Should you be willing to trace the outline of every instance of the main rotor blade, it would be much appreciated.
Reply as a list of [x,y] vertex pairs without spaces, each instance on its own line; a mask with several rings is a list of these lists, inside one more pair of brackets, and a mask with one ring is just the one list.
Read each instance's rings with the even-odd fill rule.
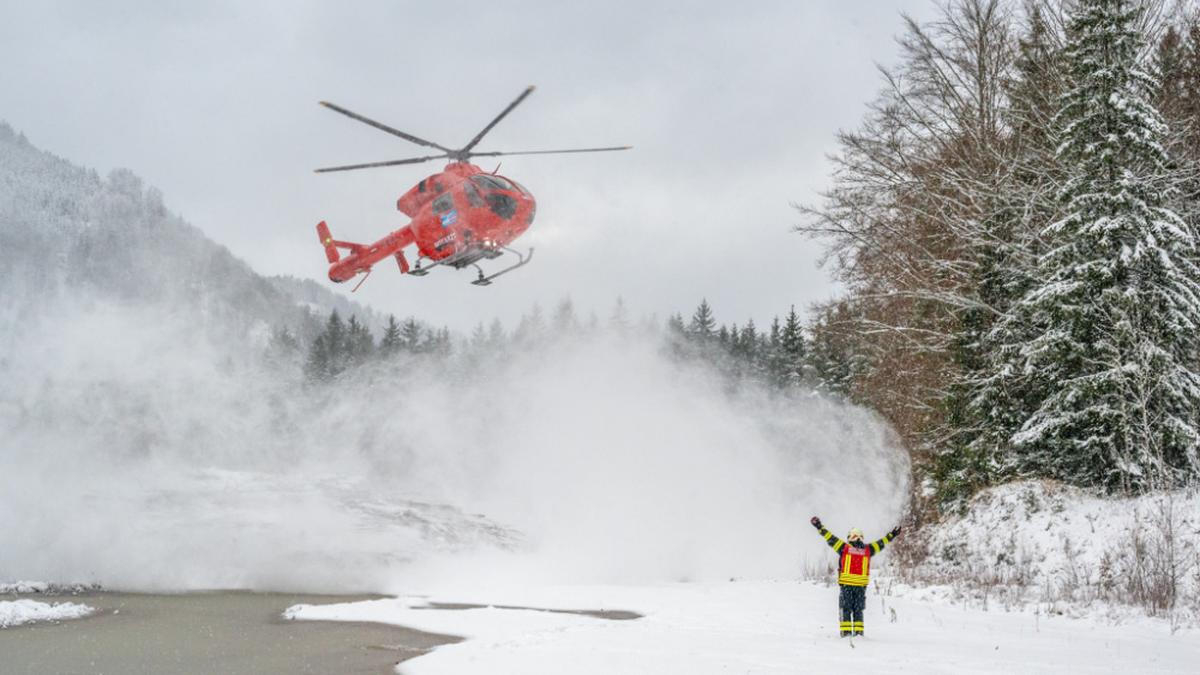
[[469,152],[471,148],[478,144],[487,133],[519,104],[534,91],[535,87],[530,85],[480,132],[465,146],[458,152],[463,153]]
[[334,111],[366,124],[414,143],[419,145],[436,148],[446,152],[452,152],[452,150],[435,143],[411,135],[365,117],[334,104],[326,101],[320,101],[319,104]]
[[440,155],[436,156],[430,156],[397,160],[331,167],[315,169],[316,173],[332,172],[392,166],[421,163],[426,161],[450,157],[450,155]]
[[557,154],[612,151],[628,150],[634,146],[617,146],[611,147],[579,149],[528,151],[476,152],[470,153],[472,157],[479,156],[495,156],[518,155]]

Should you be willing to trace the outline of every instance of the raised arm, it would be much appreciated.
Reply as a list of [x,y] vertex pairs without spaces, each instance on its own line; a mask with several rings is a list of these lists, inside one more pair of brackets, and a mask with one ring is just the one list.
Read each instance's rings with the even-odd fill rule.
[[897,536],[901,533],[901,526],[897,526],[877,541],[871,543],[872,554],[877,554]]
[[810,521],[831,548],[836,552],[840,552],[845,545],[843,541],[824,528],[819,518],[814,516]]

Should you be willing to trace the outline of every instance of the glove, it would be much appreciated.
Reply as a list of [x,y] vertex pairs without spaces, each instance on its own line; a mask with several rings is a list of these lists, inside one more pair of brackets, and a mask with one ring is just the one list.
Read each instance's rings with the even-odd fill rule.
[[898,525],[893,529],[889,532],[889,536],[893,538],[897,537],[901,533],[902,527]]
[[810,521],[813,526],[818,529],[822,529],[822,523],[819,517],[813,516]]

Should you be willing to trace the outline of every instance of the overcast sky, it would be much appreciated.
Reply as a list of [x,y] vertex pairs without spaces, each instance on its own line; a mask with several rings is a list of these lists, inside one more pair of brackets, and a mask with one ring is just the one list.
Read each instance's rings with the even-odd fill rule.
[[442,163],[323,175],[311,173],[315,167],[425,155],[424,149],[320,108],[317,100],[331,101],[442,145],[461,147],[529,83],[539,88],[480,144],[481,151],[634,145],[622,153],[504,158],[500,173],[520,180],[538,199],[537,222],[515,245],[538,249],[533,264],[484,289],[469,285],[473,272],[446,270],[421,278],[399,276],[391,263],[382,263],[356,296],[378,309],[464,330],[497,316],[510,325],[536,302],[547,311],[568,295],[581,312],[607,316],[620,295],[635,315],[687,313],[705,296],[723,321],[766,323],[793,304],[802,309],[837,293],[826,271],[817,266],[822,246],[790,231],[799,218],[791,202],[812,202],[827,183],[836,130],[855,127],[880,84],[875,63],[894,63],[902,11],[924,20],[936,11],[930,0],[877,3],[783,0],[747,2],[228,2],[36,2],[0,0],[0,118],[26,134],[35,145],[98,171],[127,166],[163,192],[167,205],[263,273],[309,277],[332,287],[313,226],[325,218],[338,238],[369,243],[408,222],[395,208],[395,198]]

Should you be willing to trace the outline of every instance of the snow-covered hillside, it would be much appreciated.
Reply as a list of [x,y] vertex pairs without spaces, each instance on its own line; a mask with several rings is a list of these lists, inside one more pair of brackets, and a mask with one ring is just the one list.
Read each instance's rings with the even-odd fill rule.
[[355,313],[372,327],[380,323],[374,313],[313,283],[287,278],[266,279],[165,206],[162,195],[127,169],[113,170],[106,178],[36,148],[22,135],[0,121],[0,249],[5,263],[0,266],[0,318],[4,323],[27,322],[32,315],[70,303],[85,305],[97,301],[158,307],[188,319],[195,329],[204,329],[214,335],[265,336],[271,327],[288,326],[301,334],[335,307],[345,314]]
[[1200,622],[1200,493],[1193,489],[1149,494],[1138,497],[1110,497],[1046,481],[1023,481],[985,490],[969,502],[964,513],[923,529],[905,543],[904,556],[909,564],[899,568],[905,582],[942,587],[950,596],[983,607],[1039,606],[1046,611],[1076,615],[1106,614],[1113,617],[1144,612],[1162,616],[1179,625]]

